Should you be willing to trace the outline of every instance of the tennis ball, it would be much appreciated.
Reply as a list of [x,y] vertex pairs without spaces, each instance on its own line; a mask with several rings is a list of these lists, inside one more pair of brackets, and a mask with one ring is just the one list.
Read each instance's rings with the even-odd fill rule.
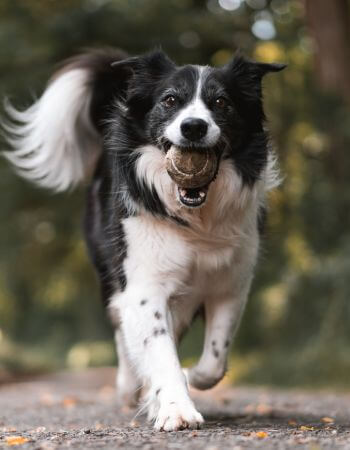
[[214,179],[217,171],[218,163],[218,158],[213,149],[180,149],[173,145],[166,154],[166,168],[169,175],[177,185],[183,188],[193,189],[206,186]]

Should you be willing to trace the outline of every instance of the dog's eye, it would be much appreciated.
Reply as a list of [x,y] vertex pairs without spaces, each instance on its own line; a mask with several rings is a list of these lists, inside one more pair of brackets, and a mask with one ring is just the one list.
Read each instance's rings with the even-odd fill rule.
[[218,97],[215,101],[215,106],[217,106],[219,108],[224,108],[227,104],[227,102],[225,98],[223,97]]
[[177,100],[176,100],[175,96],[171,95],[169,95],[163,99],[162,103],[168,108],[169,108],[175,105]]

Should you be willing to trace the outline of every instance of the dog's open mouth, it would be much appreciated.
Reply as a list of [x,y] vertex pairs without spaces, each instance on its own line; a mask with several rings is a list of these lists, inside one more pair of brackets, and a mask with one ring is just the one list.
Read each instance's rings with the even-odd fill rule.
[[198,188],[183,188],[178,186],[178,189],[179,199],[182,204],[188,207],[197,207],[202,205],[206,200],[209,186]]

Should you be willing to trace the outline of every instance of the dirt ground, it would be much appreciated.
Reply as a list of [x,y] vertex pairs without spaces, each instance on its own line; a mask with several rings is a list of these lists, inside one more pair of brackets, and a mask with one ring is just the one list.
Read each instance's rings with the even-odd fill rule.
[[323,449],[350,448],[350,394],[321,392],[289,391],[247,387],[228,388],[223,385],[204,393],[196,391],[192,393],[198,407],[207,420],[202,429],[173,432],[155,432],[142,416],[135,417],[135,411],[122,412],[116,402],[114,384],[115,370],[108,368],[102,368],[73,373],[62,373],[37,378],[33,380],[0,385],[0,448],[14,447],[24,449],[113,449],[117,448],[134,449],[179,449],[234,450],[256,448],[286,449],[293,448],[314,450]]

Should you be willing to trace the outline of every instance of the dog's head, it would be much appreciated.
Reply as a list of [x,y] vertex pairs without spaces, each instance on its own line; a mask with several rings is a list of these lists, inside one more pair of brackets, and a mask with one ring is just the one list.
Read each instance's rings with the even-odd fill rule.
[[[155,145],[163,151],[165,159],[170,150],[175,151],[178,159],[183,155],[184,166],[195,172],[197,168],[187,164],[188,160],[197,162],[201,176],[185,173],[175,165],[174,173],[169,172],[177,186],[178,200],[187,207],[196,207],[205,203],[208,190],[219,169],[220,161],[230,158],[245,183],[252,184],[256,181],[267,160],[266,136],[263,130],[264,117],[261,82],[264,74],[282,70],[286,65],[260,63],[249,61],[241,56],[236,56],[227,64],[219,69],[206,66],[187,65],[178,67],[162,51],[156,51],[144,56],[131,58],[114,63],[114,69],[124,76],[126,81],[126,113],[146,142]],[[203,171],[211,163],[211,170]],[[190,177],[192,182],[182,181]]]

